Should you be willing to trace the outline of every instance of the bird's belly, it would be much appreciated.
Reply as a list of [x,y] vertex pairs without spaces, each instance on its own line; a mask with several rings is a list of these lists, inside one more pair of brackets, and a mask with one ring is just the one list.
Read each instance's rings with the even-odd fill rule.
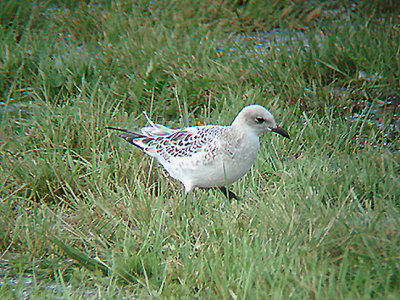
[[200,159],[198,160],[182,160],[168,166],[164,166],[172,177],[182,182],[186,186],[209,188],[207,187],[219,187],[228,185],[236,181],[245,175],[251,167],[257,155],[257,148],[252,151],[248,151],[238,157],[236,156],[231,157],[227,156],[223,157],[216,157],[212,162],[206,162]]

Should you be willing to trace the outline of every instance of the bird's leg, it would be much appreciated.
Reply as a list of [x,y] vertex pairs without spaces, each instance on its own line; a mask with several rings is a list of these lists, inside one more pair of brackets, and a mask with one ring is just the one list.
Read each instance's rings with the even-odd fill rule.
[[192,203],[195,198],[195,194],[194,191],[187,191],[186,189],[183,203],[185,205],[187,205],[187,203]]
[[219,189],[228,199],[229,200],[235,199],[238,200],[238,199],[237,195],[225,187],[219,187]]

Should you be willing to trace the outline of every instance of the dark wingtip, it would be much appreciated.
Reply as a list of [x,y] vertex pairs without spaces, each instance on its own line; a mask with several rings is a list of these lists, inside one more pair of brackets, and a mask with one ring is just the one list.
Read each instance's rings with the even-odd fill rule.
[[143,147],[142,147],[136,143],[135,142],[136,139],[145,138],[145,136],[141,134],[136,132],[132,132],[128,130],[124,129],[107,126],[105,129],[115,130],[123,133],[119,133],[118,136],[126,141],[143,150]]
[[270,128],[272,132],[274,132],[281,135],[286,138],[290,139],[290,137],[287,131],[280,127],[275,127],[277,128]]
[[131,132],[128,130],[114,127],[108,126],[106,127],[105,128],[105,129],[110,130],[114,130],[127,133],[134,133],[132,132]]

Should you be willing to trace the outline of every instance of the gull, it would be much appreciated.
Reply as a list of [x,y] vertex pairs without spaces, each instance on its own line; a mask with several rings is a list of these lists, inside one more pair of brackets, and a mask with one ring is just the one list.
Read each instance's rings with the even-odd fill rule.
[[252,166],[257,155],[260,143],[259,136],[266,132],[273,132],[290,139],[288,132],[277,125],[273,116],[267,109],[259,105],[251,105],[243,107],[230,126],[211,125],[195,126],[178,129],[173,129],[154,123],[144,114],[150,126],[134,131],[112,127],[105,128],[119,131],[119,137],[139,148],[145,153],[157,159],[160,164],[166,169],[170,176],[184,184],[186,195],[196,188],[218,188],[230,199],[239,199],[233,192],[227,191],[226,187],[244,176]]

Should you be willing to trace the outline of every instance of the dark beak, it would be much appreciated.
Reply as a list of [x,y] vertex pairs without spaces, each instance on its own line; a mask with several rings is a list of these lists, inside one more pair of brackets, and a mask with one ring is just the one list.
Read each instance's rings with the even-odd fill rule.
[[290,139],[288,132],[282,128],[278,127],[274,128],[270,128],[271,131],[279,134],[286,138]]

